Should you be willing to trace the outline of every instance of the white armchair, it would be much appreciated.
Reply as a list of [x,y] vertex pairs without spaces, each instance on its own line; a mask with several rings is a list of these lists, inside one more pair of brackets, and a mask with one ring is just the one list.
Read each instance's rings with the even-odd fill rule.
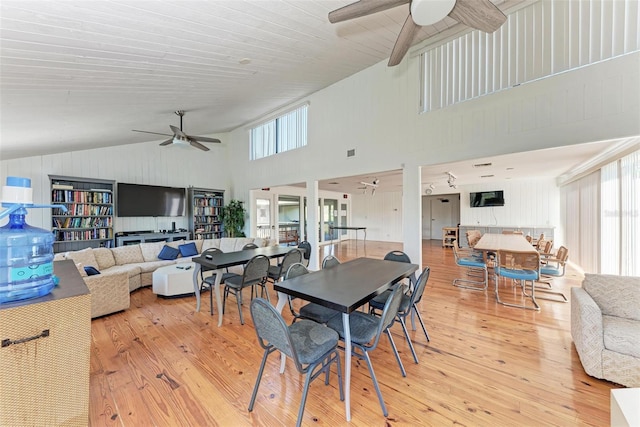
[[582,364],[587,374],[597,378],[605,379],[629,387],[640,387],[640,277],[632,277],[608,275],[586,274],[581,288],[575,287],[571,289],[572,298],[571,307],[571,330],[573,339]]

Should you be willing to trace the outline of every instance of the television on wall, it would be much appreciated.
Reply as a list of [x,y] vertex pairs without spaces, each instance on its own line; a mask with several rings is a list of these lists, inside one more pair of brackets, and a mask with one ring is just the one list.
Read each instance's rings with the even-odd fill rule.
[[499,190],[500,191],[495,191],[473,192],[470,193],[470,207],[482,207],[505,206],[503,191]]
[[145,216],[160,217],[171,217],[184,216],[186,209],[186,192],[185,188],[180,188],[150,185],[122,183],[117,183],[117,215],[120,217],[141,217]]

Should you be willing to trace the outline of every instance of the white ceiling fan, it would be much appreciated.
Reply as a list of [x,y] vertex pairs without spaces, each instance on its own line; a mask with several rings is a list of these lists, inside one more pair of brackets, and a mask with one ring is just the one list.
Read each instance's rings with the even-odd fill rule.
[[405,4],[410,2],[409,13],[399,34],[389,59],[388,66],[394,66],[400,63],[410,47],[421,26],[432,25],[448,16],[461,23],[478,30],[490,33],[496,31],[506,20],[506,16],[489,0],[360,0],[330,12],[328,18],[331,23],[341,22],[379,12]]
[[188,144],[203,151],[209,151],[209,148],[200,143],[201,142],[222,143],[219,139],[200,136],[187,135],[187,134],[183,132],[183,117],[185,114],[185,110],[178,110],[173,112],[180,117],[180,128],[170,125],[173,135],[169,134],[145,131],[141,130],[133,130],[134,132],[138,132],[159,135],[169,136],[172,137],[158,145],[163,146],[174,144],[179,145],[184,145]]

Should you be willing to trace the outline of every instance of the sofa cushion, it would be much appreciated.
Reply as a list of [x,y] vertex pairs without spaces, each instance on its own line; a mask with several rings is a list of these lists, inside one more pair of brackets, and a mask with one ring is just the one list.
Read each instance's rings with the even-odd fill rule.
[[178,249],[167,245],[164,245],[162,249],[158,255],[157,258],[163,260],[174,260],[178,257],[179,253],[180,253]]
[[142,253],[144,261],[147,262],[158,261],[158,255],[166,243],[161,241],[159,242],[153,242],[145,243],[147,242],[140,243],[140,249]]
[[109,248],[95,248],[93,251],[95,257],[97,261],[97,268],[100,270],[104,270],[113,266],[116,265],[115,259],[112,252]]
[[253,243],[254,243],[259,247],[264,247],[268,246],[269,240],[270,239],[262,238],[257,238],[253,239]]
[[232,252],[236,251],[235,246],[236,248],[236,238],[223,238],[221,239],[220,240],[220,244],[219,249],[220,249],[224,252]]
[[124,265],[134,263],[140,263],[144,261],[139,243],[134,245],[129,245],[113,248],[111,250],[114,256],[117,265]]
[[98,265],[97,261],[94,255],[93,248],[86,248],[78,251],[67,252],[66,257],[68,259],[72,259],[76,264],[80,263],[84,266],[94,266]]
[[200,253],[204,252],[206,250],[211,248],[215,248],[220,249],[221,239],[204,239],[201,244]]
[[604,347],[609,350],[618,353],[626,354],[640,359],[640,321],[612,316],[603,315]]
[[635,277],[597,274],[585,274],[585,278],[583,282],[582,286],[593,299],[599,307],[604,315],[615,316],[640,321],[640,277]]
[[131,264],[131,266],[137,266],[140,270],[141,273],[153,273],[157,269],[169,265],[174,265],[176,261],[170,260],[156,260],[156,261],[140,263],[138,264]]
[[197,248],[194,242],[190,242],[179,246],[178,248],[181,256],[184,257],[190,257],[194,256],[199,254],[198,253]]
[[249,243],[253,243],[255,239],[251,238],[241,237],[239,238],[235,238],[235,244],[234,251],[238,251],[242,250],[245,245]]
[[88,275],[82,263],[75,263],[76,267],[82,278],[83,277],[87,277]]

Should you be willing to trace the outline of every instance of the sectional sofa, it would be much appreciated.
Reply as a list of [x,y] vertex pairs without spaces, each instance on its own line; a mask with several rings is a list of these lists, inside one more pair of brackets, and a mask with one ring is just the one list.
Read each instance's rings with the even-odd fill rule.
[[586,373],[594,377],[611,381],[629,387],[640,387],[640,277],[636,277],[595,274],[586,274],[581,287],[572,287],[571,316],[571,330],[576,349]]
[[[246,243],[254,243],[260,247],[276,243],[262,238],[223,238],[202,240],[143,243],[112,248],[87,248],[82,250],[56,254],[55,260],[69,259],[74,261],[92,295],[92,303],[91,314],[93,318],[123,310],[129,308],[130,302],[129,294],[136,289],[152,285],[152,273],[159,267],[182,262],[189,262],[193,256],[197,256],[208,248],[218,248],[225,252],[239,251]],[[176,257],[171,256],[177,251]]]

